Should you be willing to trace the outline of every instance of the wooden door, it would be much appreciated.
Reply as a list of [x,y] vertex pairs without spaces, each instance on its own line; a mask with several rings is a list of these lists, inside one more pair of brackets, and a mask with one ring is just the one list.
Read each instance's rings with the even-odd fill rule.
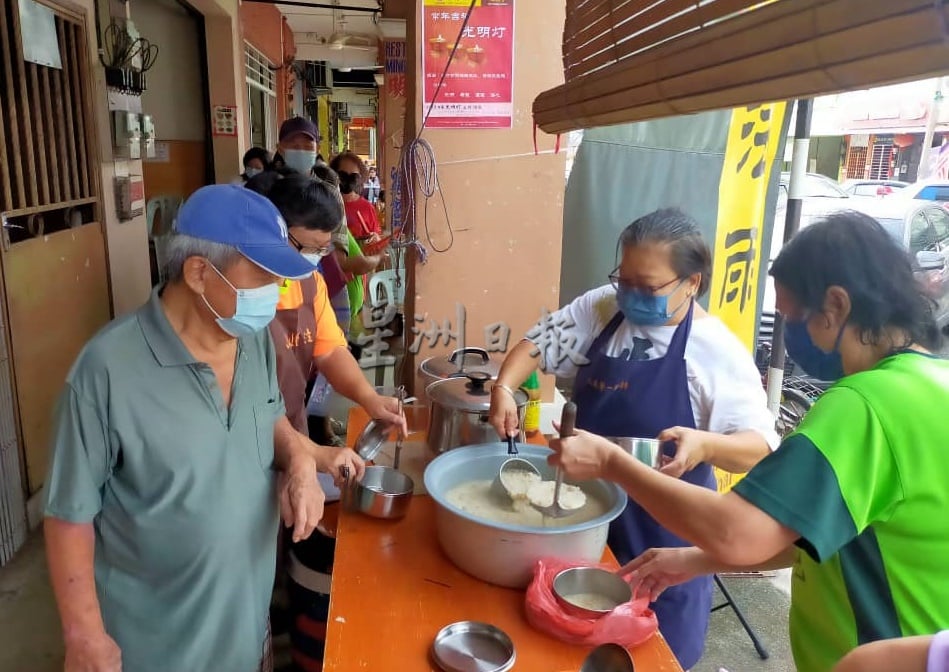
[[40,0],[55,16],[55,39],[62,67],[48,67],[27,61],[24,56],[22,26],[19,4],[35,0],[0,0],[0,115],[0,215],[3,227],[0,243],[0,265],[13,386],[12,403],[7,404],[0,388],[0,413],[13,412],[20,442],[26,492],[33,494],[42,486],[47,466],[52,413],[67,372],[84,343],[110,319],[111,310],[99,183],[99,164],[93,104],[94,89],[90,69],[88,34],[84,10],[62,3]]

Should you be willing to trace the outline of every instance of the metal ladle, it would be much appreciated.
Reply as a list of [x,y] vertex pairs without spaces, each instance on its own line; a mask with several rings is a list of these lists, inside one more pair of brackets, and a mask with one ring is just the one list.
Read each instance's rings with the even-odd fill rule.
[[518,453],[514,436],[508,436],[507,439],[509,457],[502,464],[497,475],[492,484],[492,489],[498,494],[514,499],[509,486],[510,481],[509,476],[515,472],[526,472],[536,474],[539,480],[541,477],[539,471],[532,463],[523,458],[517,457]]
[[634,672],[633,660],[627,650],[621,646],[614,643],[608,643],[596,647],[587,657],[580,668],[580,672]]
[[[574,508],[564,508],[560,502],[560,493],[563,482],[563,469],[559,466],[556,471],[553,501],[550,506],[542,506],[531,501],[531,505],[547,517],[554,518],[561,518],[572,514],[587,504],[585,499],[581,506]],[[567,402],[563,408],[560,429],[560,439],[566,438],[574,435],[577,410],[575,402]]]

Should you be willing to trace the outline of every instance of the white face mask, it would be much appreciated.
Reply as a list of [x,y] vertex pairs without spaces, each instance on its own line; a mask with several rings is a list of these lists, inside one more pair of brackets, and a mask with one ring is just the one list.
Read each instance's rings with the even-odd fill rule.
[[316,163],[316,151],[289,149],[282,152],[283,158],[287,167],[300,173],[308,176],[312,171]]
[[263,173],[263,170],[258,168],[249,167],[245,169],[245,174],[248,179],[251,179],[260,174]]

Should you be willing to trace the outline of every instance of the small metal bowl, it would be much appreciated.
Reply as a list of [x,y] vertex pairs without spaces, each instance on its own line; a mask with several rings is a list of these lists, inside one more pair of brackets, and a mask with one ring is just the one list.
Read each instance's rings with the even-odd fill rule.
[[362,480],[349,479],[345,487],[345,495],[342,503],[347,509],[360,512],[373,517],[385,519],[398,519],[406,514],[413,495],[414,483],[409,476],[390,467],[382,466],[368,466],[365,470]]
[[379,421],[373,419],[368,422],[362,432],[357,439],[354,448],[361,458],[366,461],[372,461],[381,451],[385,442],[387,441],[395,428],[392,424]]
[[497,627],[489,624],[473,621],[461,621],[444,627],[436,636],[432,648],[432,655],[435,663],[446,672],[507,672],[513,668],[516,658],[515,646],[509,636]]
[[[579,567],[562,571],[555,576],[552,587],[556,600],[566,613],[583,618],[599,618],[609,613],[618,606],[632,600],[632,590],[628,582],[617,574],[595,567]],[[571,598],[580,595],[597,595],[613,605],[608,609],[592,609],[572,602]]]
[[654,439],[634,437],[610,437],[609,440],[618,445],[626,452],[641,462],[653,468],[658,468],[661,464],[662,444],[658,439]]
[[608,643],[596,647],[587,657],[580,668],[580,672],[634,672],[634,666],[632,658],[626,649],[616,643]]

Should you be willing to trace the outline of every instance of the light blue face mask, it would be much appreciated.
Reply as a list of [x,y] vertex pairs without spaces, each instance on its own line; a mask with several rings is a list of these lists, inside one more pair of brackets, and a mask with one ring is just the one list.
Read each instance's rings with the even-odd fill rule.
[[301,253],[302,256],[310,263],[314,266],[318,266],[324,257],[330,253],[330,247],[317,253]]
[[202,298],[209,309],[216,318],[216,322],[223,331],[234,338],[250,336],[266,328],[276,315],[276,310],[279,300],[279,287],[275,282],[257,288],[247,289],[237,289],[213,264],[208,264],[228,285],[235,293],[237,297],[235,312],[231,318],[224,318],[212,307],[202,293]]
[[316,163],[316,151],[289,149],[281,153],[287,167],[295,171],[308,176],[312,171]]
[[249,167],[245,169],[245,175],[248,180],[253,178],[263,173],[263,170],[258,168]]
[[[658,326],[667,324],[690,300],[684,300],[679,306],[670,313],[668,309],[669,295],[656,295],[649,293],[645,293],[632,289],[618,288],[617,293],[617,302],[620,310],[628,321],[639,326]],[[683,284],[684,280],[676,284],[676,289]],[[674,288],[670,295],[675,292]]]

